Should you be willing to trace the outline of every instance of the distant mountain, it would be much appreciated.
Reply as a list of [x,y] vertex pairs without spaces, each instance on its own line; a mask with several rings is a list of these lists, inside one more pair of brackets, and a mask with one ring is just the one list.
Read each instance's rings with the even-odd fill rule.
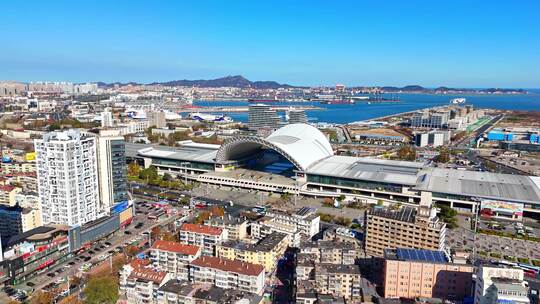
[[529,92],[523,89],[503,89],[493,88],[481,89],[459,88],[451,88],[443,86],[434,89],[430,89],[417,85],[409,85],[403,87],[385,86],[380,88],[383,92],[392,93],[400,92],[411,93],[423,93],[446,94],[459,94],[470,93],[477,94],[475,93],[486,94],[525,94]]
[[176,86],[199,87],[230,87],[245,88],[268,89],[287,88],[292,86],[285,84],[280,84],[274,81],[255,81],[253,82],[239,75],[234,76],[228,76],[220,78],[209,80],[177,80],[166,82],[157,82],[151,83],[155,85],[158,84],[168,86]]
[[407,85],[409,86],[399,87],[387,86],[381,87],[381,91],[382,90],[385,92],[427,92],[430,90],[418,85]]
[[96,82],[99,88],[111,88],[115,86],[116,85],[120,86],[133,85],[141,85],[138,83],[134,82],[120,83],[122,82],[107,83],[103,82],[99,81],[101,82]]

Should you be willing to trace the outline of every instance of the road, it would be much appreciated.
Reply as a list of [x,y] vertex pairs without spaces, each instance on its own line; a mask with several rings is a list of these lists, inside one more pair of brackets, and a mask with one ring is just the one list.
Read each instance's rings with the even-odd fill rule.
[[466,150],[470,148],[470,143],[474,140],[475,144],[481,136],[488,130],[492,128],[495,125],[502,119],[504,118],[504,114],[499,114],[491,119],[490,121],[472,132],[469,136],[465,137],[455,145],[457,149],[461,149]]
[[[73,256],[62,263],[58,264],[37,276],[27,281],[23,282],[13,287],[18,289],[29,290],[33,289],[38,290],[42,289],[46,286],[57,281],[61,277],[67,278],[81,274],[79,268],[86,263],[91,263],[95,265],[99,262],[99,257],[106,254],[110,251],[116,248],[122,249],[125,243],[129,243],[132,240],[142,235],[142,233],[149,231],[154,227],[171,223],[176,218],[172,217],[166,218],[160,221],[148,220],[146,213],[135,214],[133,223],[125,228],[121,229],[110,237],[96,242],[89,250],[77,256]],[[110,247],[102,249],[98,247],[104,245],[105,241],[111,243]],[[137,223],[143,223],[142,227],[138,229],[134,228]],[[36,285],[33,287],[29,287],[26,282],[31,282]],[[90,257],[90,260],[86,261],[80,256]],[[55,273],[58,269],[65,269],[59,274]],[[46,275],[54,272],[55,276],[49,277]],[[125,231],[130,231],[130,234],[125,234]],[[95,254],[90,254],[90,250]],[[99,248],[96,252],[96,247]]]

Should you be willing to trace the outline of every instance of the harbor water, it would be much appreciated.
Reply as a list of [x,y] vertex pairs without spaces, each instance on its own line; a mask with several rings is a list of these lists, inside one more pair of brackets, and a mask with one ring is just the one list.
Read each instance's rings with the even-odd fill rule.
[[[530,94],[472,95],[445,95],[423,94],[398,94],[400,102],[374,103],[369,104],[365,102],[359,101],[354,104],[322,104],[318,102],[287,102],[269,103],[269,105],[282,106],[289,106],[312,105],[323,109],[324,110],[305,111],[310,121],[315,122],[340,123],[341,124],[364,120],[437,106],[449,104],[449,101],[454,98],[466,98],[466,104],[471,104],[476,108],[485,108],[507,110],[540,111],[540,92],[536,91]],[[245,107],[251,104],[246,101],[231,101],[226,100],[208,101],[198,100],[193,103],[196,106],[219,106],[228,107],[241,106]],[[237,121],[246,122],[249,115],[245,112],[241,113],[214,113],[217,114],[225,114]],[[284,112],[279,114],[284,116]]]

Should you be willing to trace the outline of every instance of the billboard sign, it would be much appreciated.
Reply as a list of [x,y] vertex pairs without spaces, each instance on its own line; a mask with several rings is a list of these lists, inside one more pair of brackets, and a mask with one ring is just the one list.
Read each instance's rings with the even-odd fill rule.
[[488,209],[495,212],[499,212],[508,214],[512,214],[520,216],[524,215],[523,214],[524,205],[521,203],[517,203],[509,202],[494,200],[482,200],[481,203],[481,209]]

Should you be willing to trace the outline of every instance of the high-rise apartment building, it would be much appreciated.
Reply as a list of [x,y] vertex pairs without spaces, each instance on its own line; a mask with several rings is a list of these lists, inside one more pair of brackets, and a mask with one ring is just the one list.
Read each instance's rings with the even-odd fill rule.
[[114,122],[112,112],[109,112],[111,111],[107,109],[101,113],[101,126],[105,128],[112,127],[114,126]]
[[301,123],[302,124],[306,124],[307,122],[307,118],[304,110],[293,109],[288,112],[289,117],[288,122],[290,124],[297,124]]
[[166,116],[165,112],[161,111],[151,111],[153,112],[148,112],[147,116],[148,118],[149,124],[148,122],[149,127],[153,127],[154,126],[158,128],[164,128],[166,125]]
[[449,112],[439,112],[431,113],[421,112],[417,112],[412,115],[410,119],[410,123],[411,127],[420,127],[439,128],[447,127],[450,114]]
[[436,210],[430,206],[426,205],[422,205],[417,208],[405,206],[395,210],[384,208],[377,208],[366,213],[366,226],[365,247],[366,253],[376,256],[383,256],[385,249],[405,248],[435,250],[444,250],[445,237],[446,233],[446,225],[436,217]]
[[108,213],[110,209],[118,205],[127,203],[128,199],[127,169],[125,151],[125,142],[123,136],[119,136],[111,131],[104,131],[97,138],[98,164],[99,184],[100,200],[99,209]]
[[42,213],[42,224],[80,225],[96,219],[104,212],[99,207],[98,159],[96,146],[98,141],[95,136],[84,134],[77,130],[70,130],[61,132],[52,132],[44,134],[43,138],[34,140],[36,155],[39,201]]
[[282,126],[282,122],[276,111],[272,109],[269,105],[261,104],[258,104],[249,106],[248,121],[248,127],[255,130],[260,129],[276,129]]

